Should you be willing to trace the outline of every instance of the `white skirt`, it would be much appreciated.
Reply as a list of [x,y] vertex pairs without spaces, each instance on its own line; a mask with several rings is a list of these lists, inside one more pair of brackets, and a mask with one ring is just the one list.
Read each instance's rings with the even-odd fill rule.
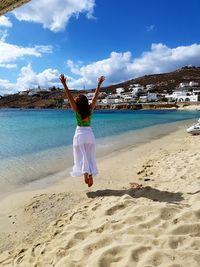
[[73,169],[71,173],[71,176],[81,176],[85,173],[92,174],[90,175],[95,175],[98,173],[96,164],[95,147],[95,138],[91,127],[83,127],[77,126],[73,140],[73,146],[74,164]]

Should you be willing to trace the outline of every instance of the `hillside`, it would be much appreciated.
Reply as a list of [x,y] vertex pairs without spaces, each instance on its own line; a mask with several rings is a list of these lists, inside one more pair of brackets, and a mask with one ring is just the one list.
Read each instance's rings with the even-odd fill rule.
[[[117,84],[112,85],[105,87],[103,87],[101,91],[110,92],[115,92],[115,88],[122,87],[128,91],[129,86],[133,84],[140,84],[145,86],[149,84],[153,84],[153,91],[161,93],[166,92],[170,93],[177,88],[180,83],[183,82],[195,81],[200,83],[200,67],[184,67],[173,72],[158,74],[148,75],[127,81]],[[64,98],[66,98],[64,91],[62,89],[58,89],[52,92],[47,91],[43,91],[34,96],[23,95],[17,94],[10,95],[0,98],[0,108],[66,108],[69,106],[64,103]],[[80,93],[80,91],[74,91],[71,93],[76,94]],[[86,91],[81,91],[81,93],[86,93]]]
[[169,93],[173,90],[178,87],[181,82],[184,82],[195,81],[200,83],[200,67],[184,67],[182,68],[172,72],[159,74],[147,75],[134,79],[124,82],[107,87],[104,89],[109,89],[112,91],[119,87],[123,87],[124,89],[128,89],[128,87],[132,84],[140,84],[145,86],[149,84],[153,84],[154,86],[154,91],[157,92],[163,93],[165,91]]

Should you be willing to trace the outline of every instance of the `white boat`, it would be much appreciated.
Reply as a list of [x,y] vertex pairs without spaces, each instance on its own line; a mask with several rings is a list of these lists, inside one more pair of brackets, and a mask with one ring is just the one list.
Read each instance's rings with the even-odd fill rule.
[[198,122],[192,126],[190,126],[187,130],[187,132],[193,135],[195,135],[200,134],[200,119],[198,119]]

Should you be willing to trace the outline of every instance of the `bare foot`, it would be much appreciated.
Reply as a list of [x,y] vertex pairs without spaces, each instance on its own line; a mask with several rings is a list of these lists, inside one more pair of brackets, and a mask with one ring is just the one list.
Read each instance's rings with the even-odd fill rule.
[[139,183],[131,182],[133,183],[129,183],[129,185],[131,188],[135,188],[138,189],[142,188],[142,184],[137,184]]
[[88,173],[84,173],[84,180],[87,185],[89,182],[89,177]]
[[89,175],[88,182],[88,187],[91,187],[93,184],[93,176],[91,175]]

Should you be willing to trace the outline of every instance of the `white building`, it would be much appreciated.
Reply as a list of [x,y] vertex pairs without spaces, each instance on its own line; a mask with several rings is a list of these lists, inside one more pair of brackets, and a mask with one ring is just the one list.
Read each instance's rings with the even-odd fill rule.
[[30,89],[28,93],[29,96],[33,96],[38,94],[41,90],[41,89],[39,86],[38,88]]
[[132,96],[132,94],[123,94],[122,97],[124,102],[135,102],[135,97]]
[[190,86],[189,85],[189,83],[187,82],[182,82],[179,84],[179,88],[182,88]]
[[133,87],[132,90],[132,95],[134,96],[138,93],[142,93],[146,91],[144,87],[145,86],[136,86],[138,87]]
[[158,101],[157,93],[149,93],[146,95],[140,96],[139,101],[142,102],[154,102]]
[[116,93],[117,95],[121,95],[121,93],[123,93],[125,91],[124,88],[116,88]]
[[119,95],[117,94],[111,94],[111,93],[106,97],[110,99],[119,98]]
[[148,102],[154,102],[158,101],[158,97],[157,93],[148,93],[147,98]]
[[28,92],[28,96],[33,96],[38,94],[40,92],[35,90],[33,91]]
[[199,85],[199,83],[194,81],[190,81],[189,84],[189,86],[193,87],[194,85],[194,87]]
[[41,92],[50,92],[50,90],[48,89],[41,89],[39,85],[38,88],[29,89],[28,94],[30,96],[36,95]]
[[113,104],[122,103],[123,101],[123,99],[119,98],[104,98],[106,99],[102,99],[101,102],[104,104]]
[[186,91],[174,91],[172,94],[164,96],[167,98],[174,100],[177,100],[175,99],[181,96],[187,96],[188,92]]
[[115,98],[114,101],[114,103],[123,103],[123,99],[121,98]]
[[198,100],[198,96],[196,95],[191,95],[187,96],[181,96],[177,98],[177,102],[197,102]]
[[28,95],[28,91],[21,91],[20,90],[19,95]]
[[176,91],[171,94],[172,95],[168,95],[164,96],[168,99],[169,103],[170,101],[183,102],[195,102],[200,101],[200,90],[193,90],[192,92],[182,91]]
[[107,96],[107,93],[105,92],[100,92],[99,95],[99,97],[103,97]]
[[140,96],[139,98],[139,102],[147,102],[147,95],[143,95],[145,96]]
[[147,83],[146,88],[147,91],[153,89],[154,85],[152,84],[148,84]]
[[141,87],[141,85],[139,84],[132,84],[132,86],[136,88],[137,87]]
[[191,82],[182,82],[179,84],[179,88],[185,88],[199,86],[199,83],[194,81],[189,81]]
[[94,96],[95,93],[87,93],[87,96],[88,100],[91,100]]
[[192,95],[196,95],[200,96],[200,90],[198,89],[194,89],[192,93],[194,94]]

